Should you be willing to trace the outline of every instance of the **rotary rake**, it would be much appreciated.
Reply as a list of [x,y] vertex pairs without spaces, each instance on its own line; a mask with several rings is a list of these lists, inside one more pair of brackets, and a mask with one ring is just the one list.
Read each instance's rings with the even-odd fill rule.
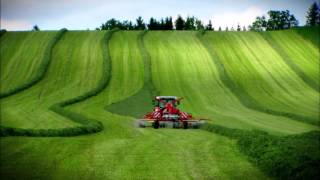
[[154,100],[153,99],[154,108],[153,112],[151,112],[145,115],[143,119],[138,119],[139,125],[139,127],[152,127],[156,129],[161,128],[171,127],[172,128],[182,128],[186,129],[191,128],[199,128],[205,121],[201,119],[194,119],[191,114],[189,114],[185,112],[180,111],[177,107],[182,99],[182,98],[174,96],[156,96]]

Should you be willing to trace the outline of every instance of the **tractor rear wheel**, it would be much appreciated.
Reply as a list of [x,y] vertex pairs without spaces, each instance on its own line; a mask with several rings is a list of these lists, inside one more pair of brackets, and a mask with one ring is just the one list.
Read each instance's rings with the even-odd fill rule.
[[154,121],[154,125],[153,123],[154,129],[158,129],[160,124],[159,121]]
[[183,123],[183,127],[184,129],[188,129],[188,122],[184,121]]

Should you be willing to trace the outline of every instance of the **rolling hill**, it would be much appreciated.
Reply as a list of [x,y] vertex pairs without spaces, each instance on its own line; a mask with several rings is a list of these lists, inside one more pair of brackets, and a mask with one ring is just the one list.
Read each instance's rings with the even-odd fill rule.
[[242,140],[200,129],[195,130],[163,129],[158,130],[136,128],[135,119],[152,110],[151,98],[156,95],[173,95],[185,97],[180,108],[197,116],[209,118],[208,124],[243,132],[254,130],[266,132],[276,138],[289,137],[312,131],[319,131],[319,51],[319,45],[313,38],[318,30],[293,29],[293,30],[266,32],[237,32],[151,31],[74,31],[42,32],[7,32],[0,37],[1,77],[0,93],[9,94],[0,98],[1,108],[1,135],[6,137],[1,137],[1,162],[0,169],[1,177],[14,178],[24,177],[46,179],[98,179],[141,178],[204,179],[208,178],[227,179],[243,178],[245,173],[246,179],[266,179],[276,177],[250,159],[250,153],[243,153],[238,144]]

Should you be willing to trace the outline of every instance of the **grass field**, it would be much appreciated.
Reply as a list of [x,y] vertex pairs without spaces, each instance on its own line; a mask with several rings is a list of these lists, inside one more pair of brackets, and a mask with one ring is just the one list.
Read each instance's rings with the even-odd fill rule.
[[0,79],[1,81],[0,92],[3,93],[7,92],[26,82],[30,81],[36,74],[42,63],[45,53],[46,48],[53,39],[57,32],[41,32],[37,33],[35,32],[13,32],[11,33],[6,33],[1,39],[1,67],[1,74]]
[[[318,117],[319,111],[319,93],[306,84],[285,62],[279,55],[258,33],[245,32],[239,33],[207,33],[204,38],[209,42],[206,43],[212,51],[216,57],[216,61],[222,63],[233,82],[255,101],[256,105],[260,105],[265,109],[269,109],[299,116],[301,120],[306,119],[307,122],[316,124],[320,121]],[[312,67],[311,70],[305,69],[306,72],[310,72],[319,73],[319,60],[316,58],[320,56],[313,45],[309,43],[310,48],[299,53],[293,50],[289,52],[289,50],[284,48],[284,52],[294,54],[303,54],[300,56],[296,56],[295,61],[301,63],[298,67]],[[292,31],[281,36],[299,40],[302,37],[292,38]],[[267,33],[272,35],[278,35],[280,32]],[[311,54],[312,57],[306,57],[302,55]],[[286,44],[287,40],[283,40],[282,44]],[[300,40],[303,43],[308,43],[304,40]],[[303,66],[301,61],[308,65]],[[313,78],[319,78],[316,74]],[[289,61],[295,59],[291,58],[287,60]],[[274,38],[280,41],[280,38]],[[228,53],[231,51],[235,53]],[[308,52],[309,49],[312,53]]]
[[[97,68],[102,66],[102,50],[98,41],[102,39],[105,33],[103,32],[67,32],[54,48],[50,66],[43,80],[31,88],[4,99],[1,100],[1,105],[2,109],[1,116],[1,125],[23,128],[59,128],[77,125],[75,123],[64,117],[58,115],[49,109],[50,106],[61,101],[80,95],[97,85],[98,80],[102,74],[102,68]],[[11,59],[1,58],[4,63]],[[89,67],[96,67],[94,68],[87,68]],[[29,63],[33,63],[31,60]]]
[[[319,53],[314,43],[304,36],[294,31],[281,34],[284,42],[276,38],[279,32],[272,32],[266,35],[271,39],[266,40],[264,36],[253,32],[206,32],[203,36],[197,32],[129,31],[119,31],[112,33],[110,41],[104,41],[104,37],[111,32],[99,31],[67,31],[53,48],[49,67],[43,79],[30,88],[5,98],[1,98],[1,126],[35,129],[75,127],[79,124],[50,110],[51,105],[82,95],[102,85],[100,79],[111,77],[106,87],[99,89],[99,93],[72,105],[63,108],[69,112],[77,113],[86,118],[100,121],[105,128],[99,133],[70,137],[1,137],[1,156],[0,173],[1,177],[15,179],[22,177],[40,179],[150,179],[227,179],[267,179],[271,178],[238,149],[237,139],[200,129],[195,130],[163,129],[156,130],[152,129],[137,128],[134,119],[151,110],[151,99],[153,95],[173,95],[185,97],[180,108],[197,116],[209,118],[209,124],[244,130],[261,130],[277,136],[297,134],[319,129],[319,92],[308,84],[285,60],[290,60],[312,81],[319,82],[319,70],[313,67],[319,65]],[[1,39],[1,64],[11,64],[14,54],[12,46],[23,48],[23,39],[32,35],[36,37],[43,36],[47,37],[44,43],[54,36],[54,32],[22,33],[7,32]],[[28,72],[30,76],[23,75],[19,62],[17,67],[4,70],[10,77],[18,76],[22,79],[1,79],[1,90],[9,89],[7,84],[13,81],[12,88],[28,80],[39,70],[31,56],[22,66],[33,66]],[[109,48],[111,64],[108,73],[103,67],[105,52],[103,48]],[[39,47],[35,37],[30,47],[37,49],[36,54],[41,55],[46,45]],[[305,45],[297,47],[298,52],[288,45],[301,42]],[[287,59],[274,48],[272,43],[280,46]]]

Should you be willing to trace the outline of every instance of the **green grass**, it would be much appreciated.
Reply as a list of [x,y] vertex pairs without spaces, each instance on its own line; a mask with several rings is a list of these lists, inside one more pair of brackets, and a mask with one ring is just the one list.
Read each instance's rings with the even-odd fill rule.
[[313,27],[311,26],[309,27],[305,27],[293,29],[293,31],[297,32],[300,35],[306,40],[312,43],[319,48],[320,46],[320,39],[319,35],[320,31],[320,26]]
[[70,121],[69,119],[59,115],[48,108],[56,103],[81,95],[95,87],[102,75],[103,53],[102,54],[101,44],[96,42],[101,41],[104,36],[105,32],[67,32],[53,49],[53,55],[49,69],[42,81],[31,88],[27,90],[9,97],[1,100],[2,111],[1,116],[1,125],[20,128],[35,128],[39,129],[71,127],[80,124]]
[[227,128],[211,124],[206,124],[200,128],[211,132],[225,136],[237,140],[238,147],[242,153],[246,154],[251,162],[260,168],[264,172],[270,176],[277,179],[318,179],[320,175],[318,168],[320,165],[320,150],[319,152],[320,144],[320,131],[313,131],[297,135],[281,136],[274,136],[261,131],[247,131]]
[[[293,117],[297,120],[313,124],[319,124],[319,93],[306,84],[284,61],[274,48],[267,43],[258,33],[252,32],[230,33],[207,33],[202,37],[214,57],[214,61],[218,61],[224,66],[225,72],[240,90],[235,93],[242,91],[246,94],[244,99],[252,98],[253,103],[251,108],[255,110],[255,106],[265,112],[272,111],[277,111],[270,114],[283,114],[288,117]],[[307,66],[314,63],[319,65],[318,55],[315,53],[310,62],[306,62]],[[271,32],[275,34],[280,32]]]
[[[219,125],[223,127],[239,129],[244,132],[254,129],[271,133],[273,137],[281,138],[285,135],[297,134],[320,129],[316,126],[307,123],[303,119],[299,121],[293,118],[267,113],[247,106],[239,98],[238,94],[225,83],[225,74],[229,76],[229,81],[241,88],[245,95],[260,106],[281,112],[296,114],[316,119],[319,106],[317,98],[320,94],[303,81],[300,76],[287,65],[277,51],[258,33],[205,33],[204,38],[205,42],[198,37],[196,32],[164,32],[120,31],[114,32],[109,42],[104,39],[109,32],[101,31],[88,32],[82,31],[72,31],[64,34],[54,47],[50,66],[43,79],[32,87],[14,95],[1,99],[1,126],[38,129],[75,127],[81,125],[48,109],[54,104],[71,101],[71,105],[61,107],[63,111],[78,115],[82,118],[100,121],[105,128],[99,133],[73,137],[1,137],[0,142],[1,147],[0,152],[1,159],[0,170],[1,177],[14,178],[24,177],[38,179],[133,179],[212,179],[268,179],[270,174],[260,165],[251,160],[252,155],[243,151],[239,145],[240,140],[224,134],[214,133],[200,129],[196,130],[163,129],[155,130],[136,127],[135,117],[140,117],[146,112],[151,110],[151,97],[156,94],[181,96],[185,98],[181,105],[181,110],[192,113],[197,117],[210,117],[209,125]],[[104,67],[106,55],[110,55],[111,62],[108,68]],[[226,71],[221,71],[217,60],[225,66]],[[302,40],[309,46],[313,42]],[[252,143],[258,148],[262,144]],[[11,33],[6,31],[4,37]]]
[[318,46],[315,46],[302,37],[296,32],[287,30],[282,32],[263,33],[265,38],[284,60],[288,66],[300,76],[305,82],[307,84],[315,90],[320,91],[319,87],[320,85],[318,78],[320,76],[319,69],[319,62],[317,58],[319,57],[319,50]]
[[[139,45],[138,39],[141,32],[116,32],[110,42],[112,65],[112,78],[107,89],[97,96],[74,106],[70,109],[80,112],[83,108],[87,110],[85,113],[88,117],[100,120],[105,125],[105,130],[93,138],[90,148],[97,147],[101,147],[95,151],[97,157],[92,159],[93,162],[102,166],[100,170],[96,170],[100,177],[108,177],[112,178],[127,177],[146,178],[152,176],[158,179],[162,179],[168,177],[173,177],[178,179],[191,177],[198,178],[232,178],[241,177],[240,173],[248,172],[248,177],[265,177],[261,172],[253,167],[246,161],[245,157],[240,154],[235,146],[231,146],[231,148],[221,147],[230,153],[230,157],[220,157],[218,149],[211,151],[218,143],[215,141],[224,142],[228,139],[199,130],[182,131],[169,129],[158,131],[151,129],[139,129],[135,126],[135,122],[132,118],[124,116],[120,116],[104,111],[102,108],[109,104],[113,104],[108,110],[116,111],[124,114],[138,116],[139,114],[130,113],[132,106],[137,106],[141,105],[145,102],[144,98],[148,97],[152,88],[145,85],[141,87],[144,81],[148,84],[148,79],[141,76],[144,69],[148,69],[146,59],[142,59],[141,53],[138,49]],[[106,157],[111,159],[99,159],[99,157],[105,157],[105,151],[117,152],[116,155]],[[129,71],[128,73],[122,73],[127,67],[122,64],[127,64],[131,67]],[[126,87],[126,91],[119,91],[119,83]],[[194,144],[203,144],[207,144],[199,150]],[[107,169],[107,173],[100,175],[102,169]],[[114,146],[124,150],[112,150]],[[140,109],[147,109],[142,106],[131,110]],[[140,74],[135,72],[130,70],[140,70]],[[119,56],[118,50],[123,54],[128,54]],[[127,101],[123,98],[131,96]],[[124,110],[116,110],[116,108],[124,108]],[[205,159],[213,159],[209,163]],[[230,141],[226,141],[231,144],[236,142]],[[131,82],[132,79],[140,81]],[[220,159],[219,162],[215,161],[216,158]],[[148,74],[143,74],[148,78]],[[149,106],[149,111],[153,109]]]
[[1,83],[0,90],[0,96],[3,97],[9,95],[18,91],[22,89],[21,86],[29,86],[33,84],[27,85],[30,82],[35,81],[42,76],[50,59],[50,52],[52,48],[52,45],[56,43],[56,39],[59,38],[61,33],[45,31],[46,32],[15,32],[5,33],[1,38],[0,45],[1,73],[0,79]]
[[[185,97],[185,101],[182,104],[182,109],[193,113],[199,117],[209,117],[214,123],[233,128],[258,129],[264,130],[273,133],[295,133],[307,131],[313,129],[314,127],[279,116],[274,116],[245,107],[223,82],[219,77],[218,70],[213,60],[206,49],[198,39],[195,32],[153,32],[146,35],[146,46],[151,55],[153,70],[153,78],[156,86],[163,96],[173,94],[180,96]],[[220,48],[221,52],[229,50],[228,54],[233,55],[238,52],[227,49],[225,46]],[[310,108],[317,109],[317,104],[313,104]],[[261,100],[267,100],[271,97],[265,97]],[[250,79],[243,79],[243,84]],[[249,82],[247,87],[253,88]],[[226,41],[216,41],[221,44]],[[239,70],[239,65],[234,69]],[[316,100],[316,94],[313,95]],[[256,74],[251,77],[254,78]],[[228,60],[231,61],[230,57]]]

